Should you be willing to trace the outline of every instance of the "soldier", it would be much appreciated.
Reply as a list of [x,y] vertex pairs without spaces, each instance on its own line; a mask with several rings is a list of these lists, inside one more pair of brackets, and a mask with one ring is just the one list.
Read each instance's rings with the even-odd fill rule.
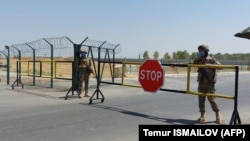
[[[210,64],[221,65],[219,61],[218,61],[214,58],[210,56],[209,55],[209,47],[206,45],[200,45],[199,47],[198,45],[199,57],[195,59],[194,60],[193,64],[198,64],[207,65],[208,67],[202,68],[198,68],[198,80],[197,78],[198,84],[198,92],[206,94],[207,93],[211,94],[215,93],[215,84],[217,79],[217,75],[216,71],[218,71],[214,68],[209,68],[209,67]],[[199,110],[201,114],[202,115],[198,118],[197,122],[201,123],[205,122],[205,104],[206,96],[198,95]],[[216,121],[216,123],[220,124],[221,120],[221,119],[218,106],[215,100],[215,97],[211,96],[207,96],[207,98],[210,104],[212,109],[215,113]]]
[[77,70],[79,71],[78,90],[79,99],[80,98],[82,98],[82,94],[83,80],[85,84],[84,90],[85,88],[85,92],[84,97],[91,97],[88,94],[89,80],[90,74],[93,73],[91,60],[88,56],[87,58],[87,53],[86,49],[81,49],[81,51],[79,55],[79,61],[77,66]]

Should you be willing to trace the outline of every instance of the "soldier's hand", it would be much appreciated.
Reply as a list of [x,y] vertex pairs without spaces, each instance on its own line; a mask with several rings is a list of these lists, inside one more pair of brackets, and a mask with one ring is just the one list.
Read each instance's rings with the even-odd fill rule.
[[211,64],[205,64],[205,68],[207,69],[210,68]]

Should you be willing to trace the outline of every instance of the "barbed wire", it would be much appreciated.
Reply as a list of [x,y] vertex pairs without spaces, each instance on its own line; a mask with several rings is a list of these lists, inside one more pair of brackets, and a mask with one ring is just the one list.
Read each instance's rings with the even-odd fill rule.
[[55,49],[59,49],[68,48],[70,47],[73,48],[74,43],[70,40],[68,39],[70,38],[63,36],[65,37],[60,37],[48,38],[44,38],[44,40],[48,41],[52,46],[53,44],[53,48]]
[[[91,47],[92,51],[98,52],[98,50],[99,48],[101,52],[105,52],[108,51],[110,53],[115,53],[117,54],[121,52],[121,46],[118,44],[113,44],[106,42],[102,41],[98,41],[90,39],[87,39],[82,45],[82,46],[86,46]],[[116,52],[113,52],[114,51]]]
[[[15,56],[21,53],[23,57],[24,56],[32,55],[41,56],[45,56],[49,57],[46,55],[54,56],[52,50],[57,50],[55,53],[60,56],[62,55],[73,56],[73,48],[75,43],[69,38],[66,36],[61,36],[63,37],[58,37],[44,38],[29,42],[20,44],[14,44],[10,46],[10,54],[11,56]],[[116,53],[114,54],[120,53],[122,47],[118,44],[112,44],[105,41],[98,41],[90,39],[87,37],[85,41],[81,45],[92,49],[93,52],[98,52],[98,48],[99,49],[103,52]],[[8,51],[2,51],[2,53],[6,53]]]

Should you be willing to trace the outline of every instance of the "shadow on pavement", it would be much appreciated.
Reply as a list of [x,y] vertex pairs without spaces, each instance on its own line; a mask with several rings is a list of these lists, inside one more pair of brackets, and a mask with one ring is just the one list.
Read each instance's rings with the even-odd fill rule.
[[[164,122],[170,124],[179,124],[190,125],[194,125],[196,124],[196,120],[181,119],[177,119],[163,118],[155,116],[145,114],[131,111],[123,109],[111,107],[102,105],[92,104],[90,105],[88,106],[90,106],[98,108],[102,108],[102,109],[114,111],[129,115],[145,118],[154,120]],[[79,103],[83,105],[89,105],[87,104],[83,103]]]

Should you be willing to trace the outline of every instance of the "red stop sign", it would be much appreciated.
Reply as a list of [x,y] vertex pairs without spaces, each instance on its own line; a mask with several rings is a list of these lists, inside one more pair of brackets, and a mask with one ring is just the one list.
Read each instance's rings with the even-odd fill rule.
[[144,91],[153,92],[157,92],[163,85],[164,84],[165,72],[160,63],[158,60],[147,60],[140,66],[139,71],[139,81],[141,85],[144,90]]

